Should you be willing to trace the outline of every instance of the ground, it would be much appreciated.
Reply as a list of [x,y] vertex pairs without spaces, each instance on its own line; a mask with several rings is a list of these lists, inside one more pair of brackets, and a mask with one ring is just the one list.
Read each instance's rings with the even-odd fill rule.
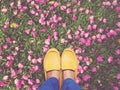
[[69,47],[73,49],[77,56],[79,63],[77,83],[85,90],[120,90],[120,30],[120,0],[0,0],[0,90],[37,90],[37,87],[44,82],[43,62],[45,54],[49,48],[57,48],[61,54],[64,49]]

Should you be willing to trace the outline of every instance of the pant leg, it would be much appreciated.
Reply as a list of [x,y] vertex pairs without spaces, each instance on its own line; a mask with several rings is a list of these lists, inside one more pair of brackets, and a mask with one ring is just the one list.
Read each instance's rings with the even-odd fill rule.
[[62,90],[82,90],[82,88],[73,80],[69,78],[65,80],[64,81],[63,85]]
[[43,83],[39,88],[38,86],[38,90],[58,90],[59,88],[59,82],[56,78],[52,77],[53,78],[50,78]]

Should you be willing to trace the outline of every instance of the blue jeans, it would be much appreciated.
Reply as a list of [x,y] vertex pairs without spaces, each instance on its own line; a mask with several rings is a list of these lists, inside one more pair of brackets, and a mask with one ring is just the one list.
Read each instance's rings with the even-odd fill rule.
[[[50,78],[44,82],[42,86],[38,87],[38,90],[59,90],[59,82],[56,78],[52,77],[53,78]],[[69,78],[65,80],[64,80],[62,88],[62,90],[82,90],[82,88],[76,83],[75,82],[75,81]]]

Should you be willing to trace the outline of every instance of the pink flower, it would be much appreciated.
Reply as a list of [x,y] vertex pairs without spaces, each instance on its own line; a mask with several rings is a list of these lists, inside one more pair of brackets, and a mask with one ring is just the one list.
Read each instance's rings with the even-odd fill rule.
[[62,21],[62,17],[58,17],[57,19],[59,22]]
[[7,58],[7,60],[14,60],[13,56],[12,55],[8,55]]
[[71,32],[71,30],[69,29],[66,34],[69,35]]
[[77,16],[73,15],[72,19],[73,21],[77,20]]
[[5,75],[3,78],[4,81],[7,81],[9,77],[8,75]]
[[79,61],[80,61],[84,58],[81,56],[78,57]]
[[0,12],[6,13],[8,10],[6,8],[4,8],[0,10],[2,11]]
[[34,15],[36,13],[34,12],[36,11],[32,10],[29,12]]
[[120,54],[120,49],[117,49],[116,52],[119,56]]
[[84,66],[83,69],[85,72],[88,68],[88,66]]
[[8,43],[12,43],[12,41],[10,37],[7,37],[6,40]]
[[103,36],[102,34],[100,38],[103,40],[107,38],[105,34],[103,34]]
[[33,34],[32,35],[34,38],[37,37],[37,32],[35,31],[31,33]]
[[5,82],[1,81],[0,80],[0,85],[1,87],[5,87],[7,84]]
[[96,40],[100,43],[104,42],[101,40],[103,39],[101,39]]
[[31,68],[30,69],[31,72],[34,73],[37,71],[38,71],[39,67],[36,65]]
[[87,39],[85,43],[86,46],[90,46],[91,44],[91,39]]
[[32,61],[33,64],[36,64],[37,63],[37,59],[35,58],[33,58]]
[[77,4],[79,7],[81,5],[81,1],[78,1]]
[[46,24],[45,19],[44,17],[43,17],[39,19],[39,23],[42,25],[45,25]]
[[87,9],[86,11],[85,9],[85,14],[91,14],[93,12],[91,10]]
[[89,65],[92,63],[90,61],[86,61],[86,65],[90,66]]
[[83,66],[78,66],[78,71],[79,73],[83,73],[84,71],[82,67]]
[[102,62],[103,60],[103,58],[100,54],[97,58],[98,63],[99,62]]
[[13,10],[13,14],[16,15],[18,14],[18,10]]
[[76,13],[77,11],[76,7],[74,10],[73,8],[73,13]]
[[66,23],[62,23],[62,27],[66,28]]
[[66,43],[67,41],[67,39],[66,41],[63,37],[61,40],[61,43]]
[[88,38],[90,33],[85,33],[84,36],[86,38]]
[[21,74],[22,73],[22,69],[21,68],[17,70],[17,74]]
[[105,17],[103,20],[103,23],[107,23],[107,19]]
[[46,2],[46,0],[34,0],[42,4],[45,4]]
[[40,79],[37,79],[35,80],[38,85],[40,83]]
[[15,7],[14,6],[14,2],[11,2],[10,5],[11,8]]
[[33,55],[33,51],[32,50],[28,50],[28,53],[29,55]]
[[51,37],[49,35],[45,41],[45,44],[48,45],[50,44],[50,41]]
[[96,66],[95,68],[94,66],[91,70],[92,72],[96,72],[97,70]]
[[16,73],[14,69],[12,68],[10,68],[11,76],[12,77],[16,76]]
[[58,32],[55,31],[53,34],[55,40],[58,40]]
[[8,45],[4,44],[6,45],[3,45],[3,49],[6,49],[4,50],[8,49]]
[[30,61],[32,60],[32,56],[30,55],[29,54],[27,59]]
[[28,74],[26,74],[22,76],[23,79],[28,80],[28,78],[31,76]]
[[25,81],[23,80],[21,80],[21,84],[24,85],[25,85]]
[[72,39],[72,37],[69,33],[68,38],[68,39]]
[[54,3],[54,7],[56,7],[60,5],[58,4],[60,3],[56,2]]
[[109,37],[117,35],[117,32],[113,30],[109,30],[111,31],[107,33],[108,38]]
[[13,63],[13,60],[8,60],[10,61],[7,61],[5,65],[6,67],[10,67]]
[[116,77],[118,79],[120,79],[120,73],[118,73]]
[[76,82],[78,85],[81,81],[82,80],[78,77],[76,80]]
[[33,32],[37,30],[36,29],[35,27],[32,27],[32,30]]
[[113,0],[112,5],[116,6],[118,2],[116,1],[118,0]]
[[53,20],[53,22],[58,22],[56,13],[52,18]]
[[71,13],[73,11],[69,8],[67,8],[66,11],[67,14]]
[[20,90],[22,86],[21,81],[22,80],[16,79],[15,78],[14,83],[16,86],[17,90]]
[[46,32],[47,30],[43,28],[42,30],[41,28],[41,32]]
[[30,29],[28,29],[24,31],[26,34],[30,34]]
[[18,66],[18,68],[22,68],[21,69],[25,66],[21,63],[19,63]]
[[24,12],[24,11],[28,9],[26,8],[28,7],[24,6],[20,8],[20,12]]
[[92,27],[94,30],[97,29],[97,25],[95,24],[94,23]]
[[115,87],[114,85],[113,90],[119,90],[119,89],[116,85]]
[[54,29],[56,28],[56,24],[51,24],[51,28]]
[[54,6],[49,6],[49,10],[52,11],[54,8]]
[[82,11],[85,9],[81,8],[79,10],[80,12],[84,12]]
[[32,88],[32,90],[37,90],[38,86],[39,85],[33,85]]
[[89,83],[84,83],[84,87],[88,88],[89,87]]
[[111,56],[108,57],[108,62],[111,63],[113,61],[113,57]]
[[79,24],[78,29],[79,31],[83,31],[83,29]]
[[[75,53],[82,53],[82,49],[80,48],[79,48],[75,50]],[[79,57],[80,57],[80,56],[79,55]]]
[[33,79],[28,79],[28,84],[33,85],[34,81]]
[[75,35],[79,35],[80,31],[79,33],[78,29],[75,33]]
[[112,4],[108,1],[104,2],[103,1],[103,5],[110,6]]
[[48,50],[48,45],[44,45],[43,50],[43,52],[47,52]]
[[30,87],[28,87],[27,90],[32,90],[32,88]]
[[60,10],[65,10],[66,8],[66,6],[61,5],[60,8]]
[[89,18],[90,24],[93,24],[94,22],[94,16],[90,16]]
[[118,21],[116,25],[120,28],[120,21],[119,23]]
[[103,33],[104,30],[101,28],[99,28],[98,31],[99,33]]
[[19,53],[16,51],[12,51],[12,55],[15,56]]
[[85,39],[83,38],[81,38],[79,39],[81,43],[85,43]]
[[116,9],[116,12],[120,12],[120,7],[116,7],[115,11]]
[[85,81],[89,81],[87,80],[90,79],[92,77],[88,74],[85,75],[81,78]]
[[85,31],[81,31],[81,32],[80,36],[83,37],[85,33]]
[[89,25],[88,24],[87,29],[91,31],[93,29],[91,25]]
[[32,25],[34,23],[33,20],[29,20],[28,23],[30,25]]

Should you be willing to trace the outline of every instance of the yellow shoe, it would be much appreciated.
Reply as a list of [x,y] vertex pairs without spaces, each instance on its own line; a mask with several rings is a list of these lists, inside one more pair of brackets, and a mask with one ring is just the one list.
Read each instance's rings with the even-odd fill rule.
[[[49,71],[56,70],[60,71],[60,55],[58,50],[54,48],[50,49],[49,49],[46,54],[43,62],[44,68],[45,79],[47,79],[47,72]],[[61,77],[60,75],[59,83],[60,81],[60,87],[61,85]],[[60,74],[61,75],[61,71]]]
[[49,71],[54,70],[59,70],[60,72],[60,55],[57,49],[53,48],[51,49],[49,49],[46,54],[43,62],[44,67],[45,79],[47,79],[47,75],[45,74]]
[[64,70],[73,70],[75,73],[75,80],[76,80],[78,72],[77,73],[78,67],[78,61],[74,51],[72,49],[68,48],[66,48],[63,52],[61,58],[61,69]]

